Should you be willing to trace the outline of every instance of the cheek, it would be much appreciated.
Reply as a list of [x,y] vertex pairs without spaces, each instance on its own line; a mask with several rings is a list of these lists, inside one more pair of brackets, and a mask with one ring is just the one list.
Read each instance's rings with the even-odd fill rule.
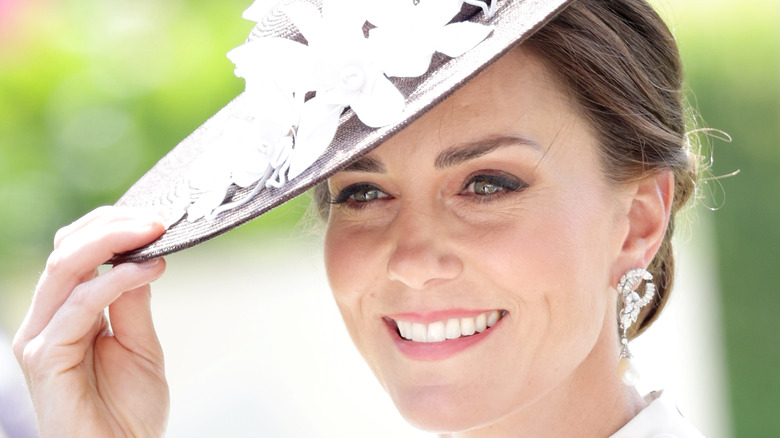
[[546,299],[549,304],[552,319],[551,323],[557,336],[572,343],[571,349],[580,349],[583,355],[591,349],[601,332],[608,301],[609,258],[610,238],[610,222],[605,220],[606,212],[600,197],[593,197],[585,193],[570,201],[568,210],[563,210],[547,219],[550,226],[538,244],[546,247],[545,256],[550,263],[545,263],[536,269],[547,269],[547,274],[552,288],[547,291]]
[[359,291],[376,276],[376,269],[372,266],[377,249],[367,237],[366,233],[350,232],[350,228],[337,224],[329,223],[324,242],[324,253],[326,270],[331,287],[337,301],[353,301],[360,295]]
[[326,270],[332,293],[344,320],[346,326],[356,345],[361,349],[360,334],[365,328],[361,328],[369,317],[366,312],[370,307],[370,302],[375,296],[375,291],[372,286],[377,284],[379,278],[376,260],[379,251],[374,242],[367,239],[367,233],[355,233],[350,231],[349,227],[329,223],[324,242],[324,254]]
[[545,198],[544,205],[536,205],[532,214],[516,215],[521,219],[516,223],[501,227],[499,233],[485,234],[475,241],[470,253],[475,255],[472,261],[497,282],[501,282],[501,288],[512,293],[518,309],[517,316],[519,328],[548,360],[564,351],[566,357],[577,356],[581,359],[592,347],[599,335],[607,306],[609,273],[605,248],[610,245],[608,237],[609,224],[604,220],[604,210],[593,207],[600,204],[598,200],[581,193],[557,201],[551,196]]

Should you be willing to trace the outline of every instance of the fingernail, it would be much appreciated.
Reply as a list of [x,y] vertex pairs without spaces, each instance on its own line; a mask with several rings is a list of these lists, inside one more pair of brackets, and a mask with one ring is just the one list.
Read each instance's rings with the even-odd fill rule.
[[160,262],[160,257],[156,258],[137,263],[137,266],[145,269],[150,268],[156,265]]
[[162,217],[155,215],[144,218],[142,223],[144,227],[150,230],[158,230],[160,226],[166,227],[164,221]]
[[166,230],[171,226],[171,225],[179,220],[183,216],[182,212],[173,211],[169,208],[149,208],[147,211],[151,218],[151,223],[153,227],[161,223]]

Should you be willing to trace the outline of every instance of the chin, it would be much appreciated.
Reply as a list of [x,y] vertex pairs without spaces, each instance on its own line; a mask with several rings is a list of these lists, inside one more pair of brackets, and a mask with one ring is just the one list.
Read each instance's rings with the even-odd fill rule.
[[439,388],[423,388],[403,394],[391,394],[396,407],[407,422],[418,429],[435,433],[451,433],[464,431],[476,428],[485,423],[487,419],[481,417],[488,411],[483,402],[469,395],[457,393]]

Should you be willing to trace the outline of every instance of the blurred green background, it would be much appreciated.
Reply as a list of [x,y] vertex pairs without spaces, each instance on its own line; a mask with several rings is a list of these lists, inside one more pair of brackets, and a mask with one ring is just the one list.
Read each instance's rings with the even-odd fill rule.
[[[249,0],[86,1],[0,0],[0,327],[11,333],[20,321],[56,230],[99,205],[112,203],[163,154],[243,89],[243,81],[234,77],[225,53],[242,42],[252,24],[240,18]],[[700,119],[697,125],[721,129],[734,137],[732,144],[710,139],[706,152],[715,159],[700,204],[713,210],[700,212],[715,223],[718,268],[734,435],[738,437],[780,437],[780,371],[780,337],[774,324],[780,309],[780,192],[780,34],[780,2],[776,0],[660,0],[655,2],[678,38],[686,69],[691,102]],[[298,199],[235,232],[250,235],[290,231],[307,206],[307,199]],[[739,170],[737,177],[715,179]]]

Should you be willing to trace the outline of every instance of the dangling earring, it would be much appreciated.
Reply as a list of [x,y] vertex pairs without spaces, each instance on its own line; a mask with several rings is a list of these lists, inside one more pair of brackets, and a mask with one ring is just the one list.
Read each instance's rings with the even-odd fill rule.
[[[618,368],[618,372],[623,382],[629,386],[634,386],[639,378],[639,374],[635,365],[631,360],[632,356],[628,347],[627,331],[637,319],[641,308],[650,303],[654,296],[655,286],[651,281],[653,277],[651,273],[644,269],[638,268],[627,271],[621,278],[617,287],[621,303],[621,308],[618,315],[621,347]],[[646,283],[644,293],[642,297],[634,290],[643,279]]]

